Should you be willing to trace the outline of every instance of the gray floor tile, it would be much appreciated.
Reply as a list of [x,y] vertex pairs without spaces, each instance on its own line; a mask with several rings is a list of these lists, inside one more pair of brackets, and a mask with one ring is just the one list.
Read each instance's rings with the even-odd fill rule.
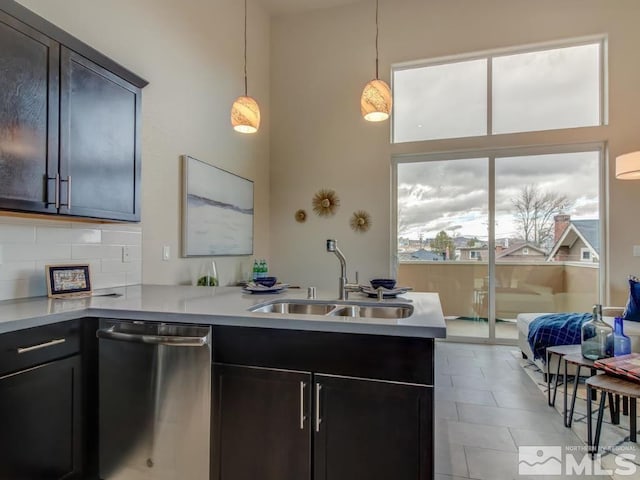
[[551,433],[558,433],[553,423],[562,422],[562,418],[555,413],[542,413],[517,409],[502,408],[486,406],[463,404],[459,404],[458,409],[459,417],[462,422],[518,428]]
[[569,429],[565,429],[564,432],[550,432],[531,429],[511,428],[509,429],[517,446],[537,445],[544,446],[574,446],[582,448],[584,445],[583,441]]
[[451,444],[441,441],[436,438],[434,457],[435,457],[435,473],[440,474],[462,477],[468,477],[468,470],[463,446],[459,445]]
[[467,365],[459,365],[437,364],[436,362],[435,370],[437,374],[450,375],[469,376],[484,377],[483,373],[480,367],[471,366]]
[[465,454],[468,462],[470,478],[485,480],[506,480],[518,478],[518,452],[505,452],[482,448],[470,447],[465,447]]
[[[450,375],[448,375],[436,374],[435,379],[435,386],[438,387],[452,387],[453,385],[452,380]],[[469,378],[474,378],[472,377],[466,377]]]
[[481,447],[510,452],[516,451],[516,447],[508,428],[500,426],[493,426],[451,421],[441,421],[436,423],[436,438],[440,441],[445,441],[451,444],[461,445],[473,447]]
[[493,394],[498,406],[508,408],[515,408],[525,410],[548,412],[554,412],[553,407],[548,406],[546,398],[540,391],[539,395],[534,395],[530,392],[522,392],[518,391],[514,392],[504,391],[494,391]]
[[455,402],[445,401],[435,401],[435,419],[452,420],[459,421],[457,404]]
[[436,402],[453,402],[468,403],[482,405],[497,406],[492,393],[489,391],[470,389],[448,387],[435,387],[435,396]]

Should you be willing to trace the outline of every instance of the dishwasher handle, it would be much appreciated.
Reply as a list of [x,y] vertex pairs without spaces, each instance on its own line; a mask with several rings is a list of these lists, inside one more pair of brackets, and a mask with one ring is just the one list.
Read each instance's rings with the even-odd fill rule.
[[142,334],[127,333],[115,331],[113,325],[111,327],[97,330],[96,335],[99,338],[113,340],[156,345],[160,345],[184,347],[200,347],[208,344],[208,336],[170,336]]

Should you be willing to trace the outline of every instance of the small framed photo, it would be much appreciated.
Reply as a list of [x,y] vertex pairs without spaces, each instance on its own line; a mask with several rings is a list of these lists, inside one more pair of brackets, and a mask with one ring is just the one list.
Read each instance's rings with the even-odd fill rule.
[[48,296],[54,298],[61,298],[90,296],[92,292],[89,267],[86,263],[81,265],[49,265],[45,266],[47,282]]

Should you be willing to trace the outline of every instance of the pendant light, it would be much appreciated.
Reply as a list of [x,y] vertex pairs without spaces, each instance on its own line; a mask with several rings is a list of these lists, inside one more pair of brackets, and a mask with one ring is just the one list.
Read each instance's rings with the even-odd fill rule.
[[247,0],[245,0],[244,5],[244,95],[237,98],[234,102],[231,111],[231,122],[234,130],[243,133],[255,133],[259,129],[260,121],[260,110],[258,104],[255,99],[247,95]]
[[361,112],[365,120],[376,122],[383,121],[389,118],[392,107],[392,97],[389,85],[384,81],[379,79],[378,64],[378,22],[379,0],[376,0],[376,38],[375,42],[376,52],[376,77],[365,85],[361,98]]

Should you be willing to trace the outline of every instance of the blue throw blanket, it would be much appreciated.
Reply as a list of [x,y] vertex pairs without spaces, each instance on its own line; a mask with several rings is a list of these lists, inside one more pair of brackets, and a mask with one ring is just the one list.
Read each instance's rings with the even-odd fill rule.
[[534,355],[534,359],[543,359],[546,363],[546,348],[550,346],[580,344],[581,342],[581,328],[584,323],[592,319],[592,314],[586,313],[555,313],[542,315],[534,319],[529,325],[528,342]]

